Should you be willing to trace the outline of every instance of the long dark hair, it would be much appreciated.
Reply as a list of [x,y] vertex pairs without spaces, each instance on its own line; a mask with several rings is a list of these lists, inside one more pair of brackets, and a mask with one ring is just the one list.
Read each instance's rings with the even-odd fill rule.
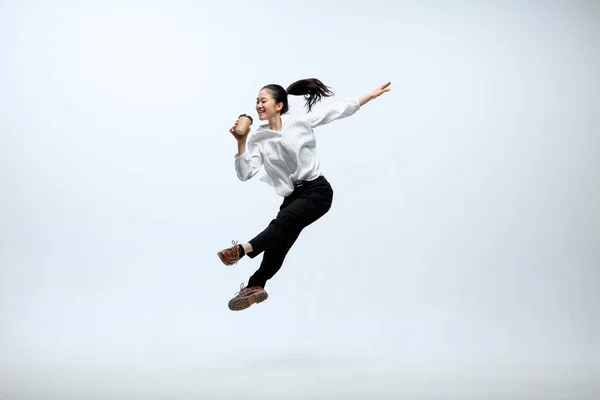
[[334,94],[330,87],[326,86],[319,80],[315,78],[308,78],[299,80],[289,85],[287,89],[277,84],[270,84],[263,87],[263,89],[267,89],[271,92],[276,104],[282,101],[283,107],[280,114],[286,113],[289,109],[288,100],[288,95],[303,96],[306,101],[305,106],[309,112],[310,112],[315,103],[319,101],[324,97],[330,97]]

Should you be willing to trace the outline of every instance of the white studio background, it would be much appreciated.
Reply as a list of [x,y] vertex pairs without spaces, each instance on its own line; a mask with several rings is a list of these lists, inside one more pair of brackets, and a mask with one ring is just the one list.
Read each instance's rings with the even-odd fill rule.
[[[530,394],[586,398],[600,389],[592,378],[600,373],[600,247],[600,125],[597,113],[600,102],[600,7],[595,2],[425,2],[359,1],[301,2],[233,1],[41,1],[0,1],[0,398],[189,398],[321,398],[327,394],[370,396],[407,394],[448,396]],[[215,253],[235,240],[247,241],[267,225],[283,200],[258,179],[240,183],[232,167],[236,146],[228,130],[239,113],[254,113],[255,96],[264,84],[288,83],[313,76],[333,87],[337,98],[363,95],[390,79],[392,90],[346,119],[316,130],[323,170],[336,191],[331,213],[303,232],[278,275],[268,283],[269,301],[240,313],[229,312],[226,304],[261,261],[245,259],[232,269],[222,266]],[[303,113],[302,98],[293,98],[291,111]]]

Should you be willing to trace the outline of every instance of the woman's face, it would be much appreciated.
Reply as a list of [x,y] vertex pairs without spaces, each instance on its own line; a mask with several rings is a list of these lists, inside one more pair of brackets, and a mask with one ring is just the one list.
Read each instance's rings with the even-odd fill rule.
[[262,89],[259,93],[257,99],[256,106],[256,110],[258,114],[260,120],[268,120],[273,117],[280,113],[284,103],[275,104],[275,101],[269,89]]

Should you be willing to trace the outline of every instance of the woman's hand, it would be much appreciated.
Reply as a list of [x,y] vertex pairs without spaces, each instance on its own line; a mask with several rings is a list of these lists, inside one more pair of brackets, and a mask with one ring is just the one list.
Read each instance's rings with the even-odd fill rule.
[[378,97],[384,93],[390,91],[389,85],[392,83],[388,81],[388,82],[380,86],[372,92],[373,99]]
[[359,97],[359,102],[361,106],[378,97],[384,93],[390,91],[389,85],[392,83],[388,81],[388,82],[380,86],[370,93]]
[[235,138],[238,142],[243,141],[245,141],[247,136],[250,131],[250,126],[248,129],[245,133],[244,135],[240,135],[234,131],[237,127],[239,122],[239,119],[237,119],[232,127],[229,131]]

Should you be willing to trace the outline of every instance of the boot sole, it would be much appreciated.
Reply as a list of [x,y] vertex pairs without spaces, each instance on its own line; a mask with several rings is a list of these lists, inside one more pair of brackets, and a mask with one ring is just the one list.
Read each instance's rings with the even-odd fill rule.
[[253,304],[257,304],[267,300],[268,296],[268,292],[262,292],[253,295],[241,298],[235,298],[229,301],[228,306],[230,310],[235,311],[240,311],[249,308]]

